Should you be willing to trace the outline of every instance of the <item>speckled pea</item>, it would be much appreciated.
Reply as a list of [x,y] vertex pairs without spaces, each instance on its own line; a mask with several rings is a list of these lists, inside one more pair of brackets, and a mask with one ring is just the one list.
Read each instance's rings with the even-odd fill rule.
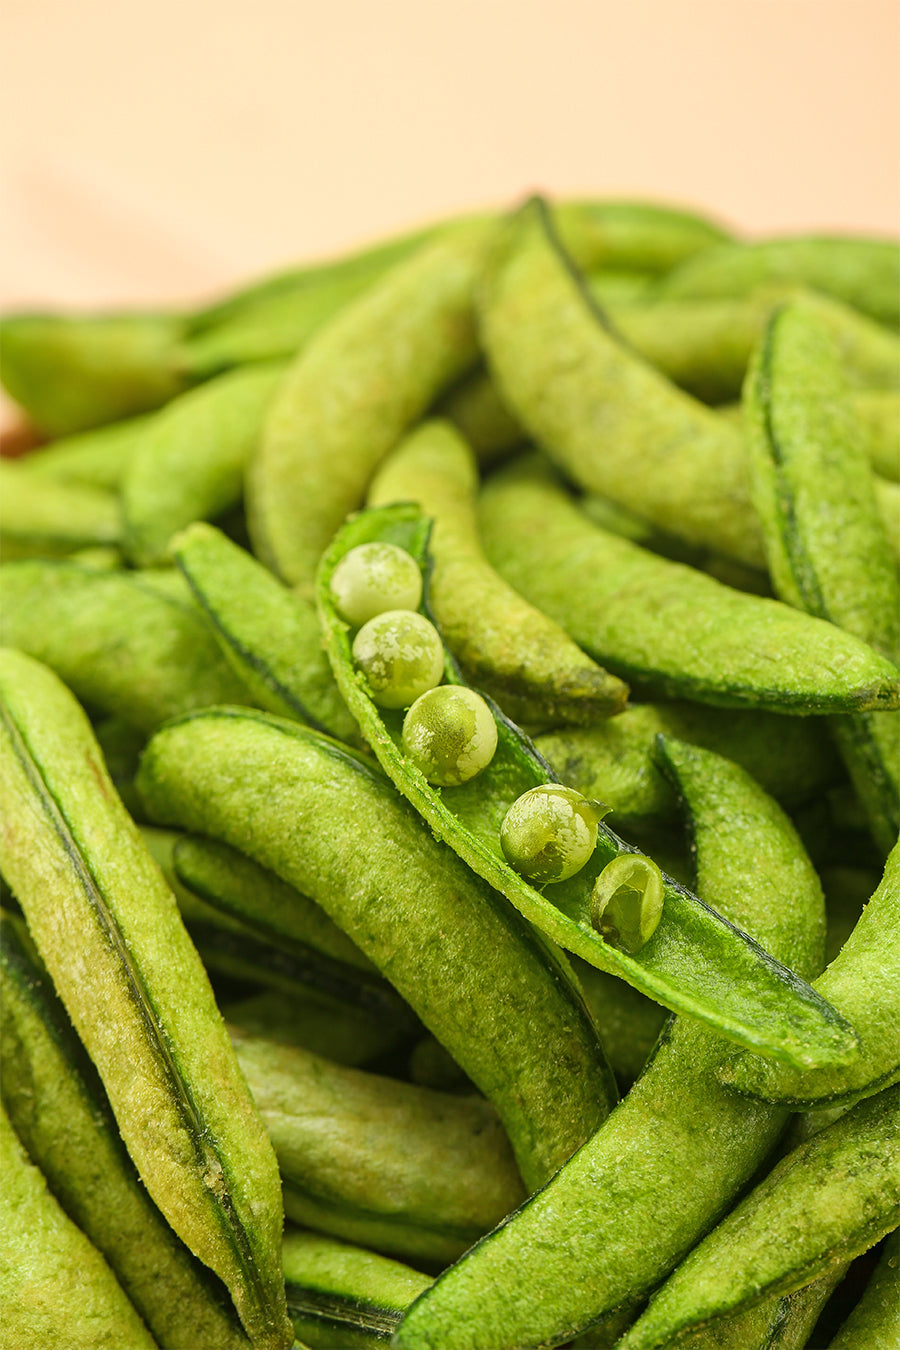
[[584,865],[595,849],[597,837],[597,825],[604,812],[575,790],[559,785],[546,783],[520,795],[508,810],[501,825],[500,840],[504,855],[512,867],[534,884],[541,885],[564,880],[576,874]]
[[476,776],[491,762],[497,746],[497,730],[493,715],[486,701],[472,690],[463,686],[444,685],[420,695],[405,716],[402,732],[403,752],[422,772],[430,783],[440,786],[458,785]]
[[360,627],[379,614],[391,610],[417,610],[422,598],[422,577],[416,561],[403,549],[393,544],[375,542],[352,548],[337,567],[331,580],[331,588],[335,605],[341,617],[353,627]]
[[353,642],[352,655],[357,667],[368,683],[373,700],[381,707],[394,709],[408,707],[422,694],[438,685],[443,675],[443,647],[437,631],[429,621],[417,613],[404,610],[390,610],[376,616],[360,629]]

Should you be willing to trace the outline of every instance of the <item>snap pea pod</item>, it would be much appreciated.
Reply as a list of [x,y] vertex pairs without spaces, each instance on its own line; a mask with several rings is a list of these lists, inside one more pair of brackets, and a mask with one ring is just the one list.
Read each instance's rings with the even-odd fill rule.
[[451,422],[474,451],[480,464],[490,463],[524,441],[525,434],[520,424],[503,403],[494,383],[484,368],[480,366],[458,383],[441,398],[434,409],[435,415]]
[[225,374],[174,400],[144,426],[122,482],[125,550],[134,565],[147,567],[167,560],[170,537],[195,520],[214,520],[241,501],[245,467],[260,437],[264,416],[286,368],[283,363],[268,363]]
[[[338,616],[330,592],[331,575],[343,556],[355,545],[373,540],[397,543],[424,563],[428,521],[414,507],[401,505],[363,512],[343,526],[323,559],[319,576],[319,604],[325,643],[338,683],[367,740],[387,773],[437,834],[549,939],[607,972],[615,974],[669,1008],[703,1019],[723,1034],[787,1062],[802,1063],[811,1057],[828,1062],[852,1053],[853,1035],[827,1005],[810,997],[809,987],[759,948],[757,944],[672,879],[666,878],[664,914],[654,935],[637,955],[629,955],[604,941],[590,922],[590,900],[593,884],[602,869],[619,853],[638,852],[600,822],[594,854],[582,870],[545,893],[534,888],[506,862],[499,843],[500,824],[513,801],[526,790],[553,781],[552,772],[518,730],[495,709],[498,747],[488,768],[460,786],[438,792],[400,750],[401,714],[376,707],[352,658],[348,625]],[[450,683],[462,683],[448,653],[446,671]]]
[[395,269],[346,309],[304,349],[289,369],[267,417],[263,436],[248,474],[248,524],[256,553],[281,577],[311,595],[319,556],[347,512],[360,505],[371,473],[412,422],[477,359],[472,294],[491,226],[480,222],[435,241]]
[[802,1350],[811,1344],[809,1338],[832,1292],[846,1273],[848,1264],[839,1264],[836,1271],[786,1295],[772,1297],[757,1305],[718,1319],[702,1328],[679,1337],[677,1343],[679,1350]]
[[[841,392],[839,363],[827,333],[803,310],[787,305],[772,316],[748,375],[745,391],[747,444],[755,502],[762,524],[771,577],[778,595],[789,604],[850,631],[892,661],[900,655],[900,583],[878,512],[871,473]],[[900,715],[835,719],[831,728],[879,846],[887,853],[900,833]]]
[[875,1244],[900,1221],[900,1087],[893,1087],[864,1101],[781,1160],[769,1175],[697,1246],[651,1300],[647,1309],[620,1341],[617,1350],[657,1350],[676,1342],[687,1330],[780,1293],[786,1293],[824,1275]]
[[487,558],[516,590],[562,625],[575,641],[616,673],[654,694],[734,707],[749,706],[774,712],[811,713],[897,707],[900,688],[896,667],[856,637],[779,602],[738,592],[688,567],[667,560],[594,526],[544,468],[533,460],[511,466],[495,474],[482,491],[479,518]]
[[887,861],[882,880],[837,956],[813,985],[852,1020],[861,1040],[857,1058],[839,1071],[794,1072],[766,1064],[752,1056],[723,1066],[722,1079],[741,1091],[802,1110],[849,1104],[900,1078],[900,844],[896,845]]
[[101,1084],[48,980],[7,915],[0,916],[0,1041],[3,1057],[3,1101],[18,1135],[43,1173],[58,1201],[105,1258],[163,1350],[250,1350],[230,1302],[177,1237],[150,1199],[124,1147]]
[[0,1289],[3,1308],[3,1342],[16,1350],[42,1350],[49,1345],[64,1345],[70,1350],[157,1350],[156,1343],[99,1252],[61,1208],[49,1190],[39,1170],[28,1159],[3,1109],[0,1105],[0,1167],[5,1182],[0,1190]]
[[250,694],[226,661],[202,617],[183,604],[158,593],[133,574],[97,571],[63,561],[23,560],[2,566],[3,607],[0,616],[0,639],[5,645],[18,647],[53,668],[85,704],[117,717],[143,733],[188,708],[219,702],[249,702]]
[[893,1350],[900,1337],[900,1229],[886,1239],[879,1263],[864,1293],[829,1345],[829,1350]]
[[198,521],[171,541],[173,556],[209,622],[220,648],[258,705],[280,715],[296,718],[349,742],[357,738],[356,726],[338,691],[329,664],[322,650],[317,614],[311,601],[285,588],[265,567],[214,527]]
[[295,1222],[407,1259],[448,1264],[524,1199],[525,1193],[506,1135],[494,1108],[480,1097],[459,1097],[328,1062],[299,1048],[232,1033],[237,1056],[280,1162],[286,1213]]
[[348,999],[327,997],[310,990],[286,992],[267,988],[264,992],[221,1004],[223,1015],[228,1022],[249,1034],[301,1047],[334,1062],[352,1067],[365,1067],[404,1051],[410,1040],[407,1028],[389,1019],[380,1018]]
[[399,1262],[330,1237],[290,1227],[285,1232],[282,1251],[288,1309],[296,1332],[312,1350],[378,1350],[385,1347],[397,1322],[410,1302],[430,1284],[432,1278]]
[[713,709],[688,702],[633,705],[615,718],[589,729],[559,729],[535,736],[535,746],[561,780],[590,798],[598,798],[610,804],[618,822],[649,819],[667,823],[677,817],[677,796],[654,764],[653,750],[656,734],[670,735],[703,746],[740,763],[769,793],[787,807],[801,805],[841,779],[840,763],[821,726],[810,720],[749,711]]
[[874,471],[889,481],[900,482],[900,390],[895,387],[888,389],[853,390],[847,395]]
[[251,1341],[274,1350],[291,1344],[278,1257],[282,1216],[276,1162],[240,1073],[200,960],[184,929],[172,895],[115,793],[85,715],[55,675],[24,654],[6,649],[0,662],[3,734],[2,773],[3,830],[1,866],[24,911],[33,938],[80,1037],[98,1069],[123,1138],[146,1187],[183,1242],[227,1284]]
[[537,718],[582,724],[611,716],[624,708],[628,687],[596,665],[554,622],[519,597],[486,562],[479,540],[476,515],[478,471],[471,449],[448,423],[434,420],[423,423],[397,446],[380,467],[369,489],[368,504],[378,506],[400,501],[416,501],[433,522],[430,544],[429,604],[444,640],[471,681],[510,707],[520,704],[537,709]]
[[[738,1097],[719,1086],[714,1073],[728,1047],[710,1028],[686,1017],[669,1021],[642,1076],[594,1136],[540,1193],[484,1240],[415,1303],[396,1335],[400,1350],[424,1347],[446,1350],[514,1350],[556,1345],[601,1317],[648,1294],[725,1210],[775,1145],[788,1114],[774,1107],[747,1112]],[[685,801],[694,836],[700,889],[806,976],[820,967],[824,932],[823,896],[816,875],[785,815],[742,770],[708,751],[660,738],[663,760]],[[517,1295],[522,1286],[535,1292],[526,1302]]]
[[31,452],[23,462],[29,473],[38,477],[83,484],[113,491],[119,490],[141,434],[151,421],[153,414],[144,414],[60,438]]
[[649,1058],[667,1020],[667,1010],[622,980],[599,970],[578,958],[574,958],[575,969],[598,1024],[603,1028],[605,1048],[620,1087],[623,1091],[635,1081]]
[[[559,955],[429,831],[377,768],[342,746],[297,723],[238,709],[208,710],[169,724],[148,743],[137,782],[149,814],[161,823],[181,826],[230,843],[318,902],[375,963],[501,1114],[527,1186],[541,1185],[591,1132],[614,1100],[615,1092],[594,1025],[572,975]],[[532,1024],[541,1026],[539,1045],[530,1032]]]
[[25,464],[0,462],[0,494],[3,503],[2,524],[0,528],[0,553],[4,561],[41,555],[67,554],[89,545],[118,543],[122,534],[121,506],[116,496],[105,489],[84,484],[41,480],[31,475]]
[[732,242],[718,245],[676,267],[660,284],[659,293],[673,297],[737,297],[769,281],[797,282],[835,297],[882,323],[896,327],[900,318],[900,251],[893,241],[847,236],[781,237],[750,243]]

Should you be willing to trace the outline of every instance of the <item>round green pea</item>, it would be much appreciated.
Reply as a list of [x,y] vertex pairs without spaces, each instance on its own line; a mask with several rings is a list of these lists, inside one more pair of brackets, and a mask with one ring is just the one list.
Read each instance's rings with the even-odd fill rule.
[[421,695],[407,712],[402,728],[402,746],[404,753],[421,771],[430,783],[441,786],[456,786],[473,778],[489,764],[497,747],[497,730],[495,720],[485,700],[472,690],[462,686],[444,685]]
[[607,942],[630,954],[640,951],[655,931],[660,921],[665,895],[663,876],[657,864],[643,855],[623,853],[612,859],[598,876],[593,889],[591,901],[591,923]]
[[592,855],[596,844],[598,823],[602,813],[595,804],[573,789],[558,784],[549,784],[536,787],[522,794],[508,810],[501,826],[500,841],[504,855],[511,866],[528,880],[537,885],[565,880],[579,871]]
[[335,568],[330,585],[332,599],[341,618],[353,627],[360,627],[373,617],[389,610],[417,610],[422,598],[422,579],[420,569],[414,558],[402,548],[389,543],[372,542],[360,545],[348,551]]
[[444,655],[442,643],[435,627],[419,613],[407,610],[391,610],[371,618],[357,633],[352,646],[352,654],[357,667],[365,677],[373,701],[382,708],[397,709],[407,707],[426,691],[438,685],[443,677]]

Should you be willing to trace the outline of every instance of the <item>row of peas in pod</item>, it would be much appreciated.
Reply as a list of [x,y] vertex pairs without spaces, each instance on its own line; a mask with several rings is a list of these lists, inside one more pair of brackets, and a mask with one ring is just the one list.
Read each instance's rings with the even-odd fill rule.
[[[435,626],[418,611],[424,590],[417,560],[395,544],[375,542],[357,545],[342,558],[331,577],[331,592],[338,614],[357,631],[352,644],[353,659],[378,707],[406,710],[401,737],[402,752],[433,786],[452,787],[471,780],[490,764],[498,744],[494,715],[485,699],[466,685],[444,684],[444,647]],[[503,855],[513,868],[536,887],[569,879],[582,869],[596,849],[598,823],[610,808],[563,784],[538,785],[519,795],[504,815],[499,837]],[[656,863],[642,855],[622,855],[612,860],[598,876],[591,895],[591,923],[606,940],[630,952],[638,952],[657,928],[664,903],[663,877]]]

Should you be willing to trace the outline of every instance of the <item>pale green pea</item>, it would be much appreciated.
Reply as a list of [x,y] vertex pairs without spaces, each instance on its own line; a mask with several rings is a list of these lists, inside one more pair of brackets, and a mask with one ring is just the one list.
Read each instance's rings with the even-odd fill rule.
[[392,610],[376,616],[360,629],[353,642],[352,653],[358,670],[363,674],[370,688],[372,698],[381,708],[407,708],[423,693],[439,684],[443,674],[443,647],[437,631],[429,621],[417,613],[403,610]]
[[493,715],[486,701],[472,690],[462,686],[445,685],[428,691],[419,697],[406,714],[402,731],[402,750],[422,772],[429,782],[441,786],[454,786],[472,779],[491,762],[497,746],[497,730]]
[[422,599],[422,579],[418,564],[405,550],[392,544],[375,542],[354,547],[342,560],[331,579],[331,589],[335,605],[341,617],[353,627],[360,627],[377,615],[389,610],[417,610]]
[[597,825],[605,810],[572,789],[557,784],[546,784],[531,789],[519,796],[506,813],[500,831],[500,840],[504,855],[513,868],[533,883],[540,885],[564,880],[576,874],[584,865],[595,849],[597,837]]
[[620,854],[605,867],[596,880],[591,897],[591,922],[604,939],[632,954],[639,951],[653,935],[659,923],[664,900],[664,884],[660,869],[651,859],[642,855]]

